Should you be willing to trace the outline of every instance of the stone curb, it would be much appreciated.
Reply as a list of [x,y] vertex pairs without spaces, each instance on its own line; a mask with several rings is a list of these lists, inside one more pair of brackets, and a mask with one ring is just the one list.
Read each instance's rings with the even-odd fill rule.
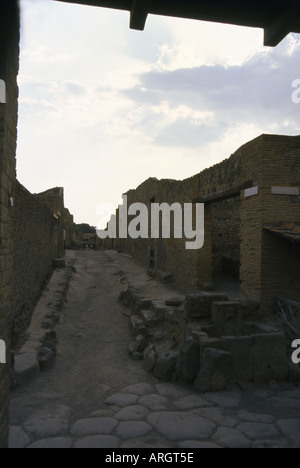
[[64,306],[71,279],[76,269],[74,266],[75,258],[67,258],[65,269],[55,269],[52,275],[47,287],[42,294],[43,299],[47,298],[47,291],[58,275],[62,276],[55,291],[56,301],[51,303],[53,292],[49,292],[49,301],[46,308],[40,314],[38,311],[40,300],[33,313],[30,326],[27,331],[27,339],[22,347],[14,357],[14,367],[12,370],[12,380],[15,386],[21,386],[27,383],[38,375],[39,371],[43,371],[51,367],[56,357],[56,350],[57,340],[54,328],[60,317],[60,313]]

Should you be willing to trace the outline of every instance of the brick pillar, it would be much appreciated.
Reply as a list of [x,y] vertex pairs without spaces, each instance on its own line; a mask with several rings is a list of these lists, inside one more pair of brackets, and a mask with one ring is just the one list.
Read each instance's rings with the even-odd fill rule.
[[240,227],[240,236],[241,240],[240,249],[240,270],[241,294],[260,301],[261,295],[261,254],[262,232],[262,195],[263,177],[262,168],[263,146],[263,135],[243,146],[240,150],[242,163],[241,170],[241,184],[251,180],[253,181],[253,188],[249,190],[241,190]]
[[275,236],[265,229],[268,226],[279,226],[285,224],[287,230],[296,222],[300,223],[300,196],[296,194],[300,192],[300,138],[274,135],[263,135],[243,147],[242,162],[242,182],[252,179],[254,188],[242,192],[241,197],[241,266],[240,273],[242,294],[259,300],[261,304],[261,310],[264,315],[273,313],[273,302],[276,295],[282,296],[292,300],[300,301],[300,247],[287,240]]
[[6,103],[0,103],[0,339],[5,340],[6,346],[7,364],[0,364],[0,448],[6,448],[8,444],[8,412],[10,381],[10,319],[11,307],[10,302],[12,271],[13,266],[11,232],[11,211],[10,200],[15,179],[15,161],[17,130],[17,106],[18,92],[16,78],[18,73],[19,59],[19,13],[17,0],[2,0],[0,7],[0,78],[5,84],[5,91]]
[[294,301],[300,301],[300,246],[287,239],[278,237],[263,228],[270,226],[282,226],[288,231],[294,228],[295,223],[298,223],[297,229],[300,231],[300,137],[290,137],[266,135],[264,139],[263,167],[264,181],[262,192],[263,201],[262,222],[261,280],[262,284],[261,302],[263,313],[273,313],[273,302],[275,296],[281,296]]

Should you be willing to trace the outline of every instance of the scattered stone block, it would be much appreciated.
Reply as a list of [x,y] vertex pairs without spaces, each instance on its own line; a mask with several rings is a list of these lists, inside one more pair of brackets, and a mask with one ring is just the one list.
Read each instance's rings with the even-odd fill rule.
[[185,340],[184,344],[181,349],[180,353],[177,359],[175,368],[176,380],[183,383],[190,383],[194,380],[196,375],[199,370],[200,366],[200,347],[198,342],[189,337]]
[[239,305],[239,301],[224,301],[222,302],[214,302],[211,307],[211,316],[213,324],[213,335],[217,337],[224,336],[239,336],[243,335],[243,312]]
[[232,354],[218,349],[206,348],[201,361],[201,367],[194,382],[194,388],[198,391],[202,392],[211,391],[217,391],[225,389],[228,383],[231,379],[232,368],[233,364],[233,356]]
[[195,318],[210,318],[211,314],[211,306],[213,302],[224,301],[228,300],[228,297],[220,294],[203,292],[204,293],[193,294],[187,295],[185,302],[185,311],[188,317]]
[[119,295],[119,301],[126,307],[134,307],[138,302],[141,298],[137,289],[133,287],[128,287],[125,291],[121,291]]
[[158,357],[155,364],[154,369],[154,376],[158,378],[159,379],[167,381],[171,380],[174,372],[176,363],[178,356],[178,352],[172,351],[170,351],[165,353]]
[[57,350],[55,345],[53,343],[49,342],[45,342],[41,348],[38,354],[39,364],[40,370],[43,371],[49,369],[53,364],[55,360],[57,354]]
[[150,309],[152,307],[152,303],[153,299],[143,298],[137,302],[137,308],[139,311],[144,310]]
[[270,333],[268,334],[258,334],[254,335],[254,380],[257,382],[268,382],[272,380],[280,381],[288,379],[288,363],[285,334],[281,333]]
[[164,284],[169,284],[173,282],[174,280],[174,278],[172,274],[168,272],[164,272],[157,270],[153,269],[149,269],[148,268],[147,273],[151,278],[156,279],[163,283]]
[[129,328],[132,335],[135,336],[142,335],[143,337],[147,337],[148,331],[147,333],[147,329],[145,326],[143,321],[138,316],[134,315],[132,315],[129,319]]
[[66,263],[64,259],[54,259],[52,262],[53,268],[64,268],[66,267]]
[[229,353],[233,354],[232,373],[232,381],[236,382],[240,380],[253,382],[254,376],[254,335],[248,335],[250,336],[234,337],[221,337],[221,348]]
[[138,335],[133,343],[129,345],[129,354],[131,355],[135,353],[143,353],[147,345],[147,340],[142,335]]
[[140,313],[142,319],[146,327],[151,328],[153,328],[159,325],[160,321],[159,317],[154,313],[154,311],[145,310],[141,310]]
[[153,369],[158,358],[158,355],[153,346],[149,346],[145,351],[143,355],[144,362],[143,363],[144,367],[146,371],[151,372]]
[[178,298],[172,298],[165,301],[165,305],[169,307],[179,307],[183,305],[184,303],[184,299]]

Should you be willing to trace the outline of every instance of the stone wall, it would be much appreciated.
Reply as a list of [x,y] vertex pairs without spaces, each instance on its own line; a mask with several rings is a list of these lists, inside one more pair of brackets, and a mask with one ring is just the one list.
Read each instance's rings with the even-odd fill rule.
[[29,324],[33,308],[39,296],[41,288],[45,280],[49,275],[52,269],[52,261],[56,254],[56,249],[58,233],[57,228],[57,221],[50,210],[36,197],[30,193],[18,182],[15,182],[13,195],[14,201],[12,221],[13,225],[12,235],[13,249],[12,315],[12,344],[15,348],[22,332],[26,329]]
[[[148,179],[136,189],[127,192],[128,206],[136,202],[145,204],[150,212],[151,203],[204,203],[205,207],[205,240],[203,248],[199,250],[185,250],[186,239],[150,239],[117,239],[113,241],[109,239],[103,243],[104,247],[117,248],[129,254],[145,267],[166,272],[173,276],[174,282],[186,292],[197,290],[201,284],[210,281],[214,275],[220,272],[232,274],[240,279],[242,296],[255,299],[260,302],[263,313],[273,313],[273,303],[275,295],[281,294],[288,299],[300,301],[300,287],[299,246],[293,245],[287,240],[276,238],[265,229],[266,225],[271,225],[300,223],[300,138],[275,135],[262,135],[241,147],[228,159],[184,181]],[[274,195],[272,187],[283,187],[287,194]]]
[[64,207],[63,188],[54,188],[40,194],[32,194],[16,180],[13,191],[12,226],[13,260],[12,305],[12,346],[17,346],[22,334],[28,327],[33,309],[39,297],[43,284],[52,271],[52,260],[64,256],[64,249],[70,241],[73,231],[73,217]]
[[19,61],[19,17],[18,2],[14,0],[2,0],[0,7],[0,79],[6,83],[6,103],[0,104],[0,338],[6,342],[7,364],[0,364],[0,448],[6,448],[8,444],[8,410],[10,379],[10,332],[11,306],[10,302],[13,264],[11,234],[11,214],[10,199],[15,178],[15,163],[17,127],[17,105],[18,90],[16,78],[18,73]]
[[300,221],[300,196],[276,195],[272,193],[272,187],[278,187],[300,189],[300,137],[293,137],[273,135],[262,135],[241,149],[243,156],[243,178],[251,178],[256,191],[252,196],[246,197],[244,192],[241,193],[241,270],[240,274],[242,295],[260,300],[262,313],[271,313],[273,309],[273,303],[275,295],[281,295],[288,299],[293,299],[300,302],[300,281],[299,248],[288,240],[278,239],[263,228],[268,225],[293,224]]
[[212,241],[213,245],[212,252],[212,275],[224,274],[239,278],[240,248],[240,197],[235,197],[235,198],[214,203],[213,206],[213,216]]

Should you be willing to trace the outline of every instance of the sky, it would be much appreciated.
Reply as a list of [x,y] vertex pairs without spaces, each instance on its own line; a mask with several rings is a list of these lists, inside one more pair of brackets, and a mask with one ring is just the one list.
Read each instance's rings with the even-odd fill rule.
[[263,47],[263,30],[190,20],[149,15],[144,32],[129,30],[129,12],[57,2],[52,0],[21,0],[21,32],[19,86],[19,112],[17,158],[17,178],[33,194],[58,186],[64,187],[65,205],[73,215],[76,223],[88,223],[102,229],[124,192],[135,188],[150,177],[183,180],[227,158],[242,145],[264,133],[291,135],[300,135],[300,99],[293,100],[300,78],[300,35],[291,34],[276,48]]

